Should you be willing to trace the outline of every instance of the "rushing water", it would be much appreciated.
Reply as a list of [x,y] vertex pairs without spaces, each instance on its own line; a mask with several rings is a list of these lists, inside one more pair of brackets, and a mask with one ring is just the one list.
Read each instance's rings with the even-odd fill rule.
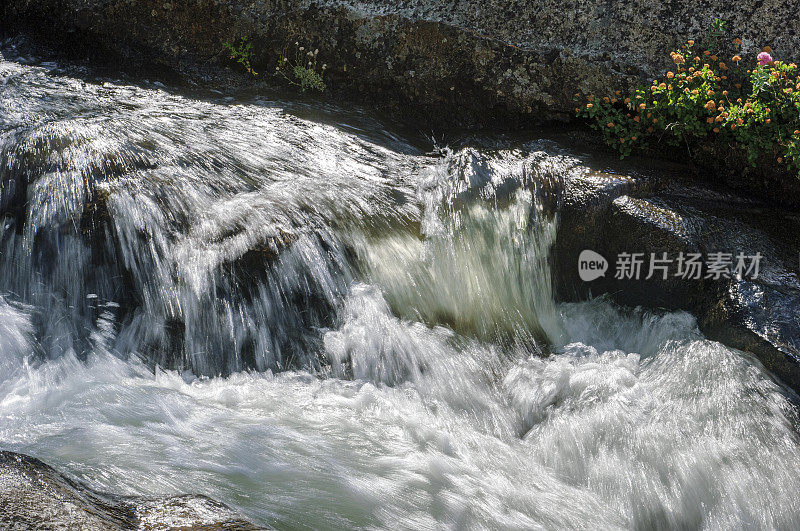
[[[794,403],[750,356],[702,338],[691,315],[622,311],[601,299],[577,304],[554,304],[548,262],[557,220],[542,209],[537,175],[577,171],[579,161],[547,141],[478,148],[435,149],[425,142],[404,140],[358,112],[248,98],[182,94],[156,84],[94,81],[49,64],[32,66],[7,43],[0,67],[0,200],[5,214],[0,242],[0,447],[35,455],[103,490],[139,496],[199,492],[224,502],[261,524],[296,528],[506,528],[799,527],[800,444]],[[12,208],[26,197],[25,210]]]

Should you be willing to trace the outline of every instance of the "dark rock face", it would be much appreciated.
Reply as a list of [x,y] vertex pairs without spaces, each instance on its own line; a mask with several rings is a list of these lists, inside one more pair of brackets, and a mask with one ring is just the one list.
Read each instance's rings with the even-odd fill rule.
[[[622,305],[685,310],[694,314],[702,331],[710,338],[757,355],[766,368],[796,390],[800,389],[800,217],[795,212],[770,209],[759,202],[680,182],[678,175],[631,176],[596,173],[582,167],[562,180],[560,194],[560,221],[555,252],[555,280],[560,298],[571,301],[606,293]],[[670,263],[667,279],[658,269],[648,281],[651,252],[675,261],[680,254],[701,253],[703,263],[714,252],[732,253],[734,268],[739,251],[749,256],[761,253],[759,273],[756,278],[746,274],[741,278],[714,278],[704,266],[699,280],[677,277],[677,263]],[[578,257],[583,249],[595,250],[610,262],[605,276],[589,282],[582,281],[578,275]],[[644,253],[640,280],[615,278],[617,257],[621,253]]]
[[107,530],[130,529],[180,529],[254,530],[260,528],[247,521],[222,504],[203,496],[182,496],[171,498],[145,499],[116,496],[97,492],[63,475],[37,459],[21,454],[0,450],[0,526],[4,529],[90,529]]

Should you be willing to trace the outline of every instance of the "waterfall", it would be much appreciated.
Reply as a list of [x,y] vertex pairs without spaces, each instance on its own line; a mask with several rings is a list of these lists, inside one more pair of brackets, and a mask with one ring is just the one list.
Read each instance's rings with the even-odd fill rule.
[[95,79],[80,69],[22,58],[9,40],[0,49],[0,179],[0,448],[36,455],[99,490],[146,497],[196,492],[218,499],[263,525],[298,528],[792,528],[800,526],[796,499],[800,445],[796,404],[752,356],[703,338],[692,315],[618,308],[604,299],[567,304],[554,301],[550,253],[556,236],[558,179],[581,162],[552,141],[457,137],[438,145],[420,135],[398,133],[363,110],[171,88],[149,81]]

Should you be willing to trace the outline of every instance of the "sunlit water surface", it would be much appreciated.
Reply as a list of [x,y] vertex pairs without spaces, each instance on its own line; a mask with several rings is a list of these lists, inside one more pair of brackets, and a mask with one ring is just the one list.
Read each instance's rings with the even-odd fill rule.
[[690,314],[622,311],[603,300],[574,304],[554,304],[547,258],[558,220],[542,207],[538,176],[580,171],[579,161],[544,139],[513,146],[441,148],[399,137],[360,112],[250,98],[180,94],[157,84],[92,81],[52,64],[31,65],[6,42],[0,69],[0,169],[3,210],[26,182],[27,212],[6,215],[0,241],[0,447],[34,455],[104,491],[140,495],[202,493],[226,503],[260,524],[299,528],[688,528],[800,528],[800,454],[796,409],[785,393],[750,356],[704,339]]

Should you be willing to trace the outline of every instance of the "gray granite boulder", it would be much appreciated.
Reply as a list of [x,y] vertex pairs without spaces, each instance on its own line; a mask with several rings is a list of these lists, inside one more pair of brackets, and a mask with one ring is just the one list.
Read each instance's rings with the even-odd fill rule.
[[222,504],[206,497],[190,495],[167,498],[140,498],[124,497],[98,492],[58,472],[38,459],[8,451],[0,451],[0,526],[4,529],[79,529],[113,530],[126,529],[167,529],[250,530],[260,529]]
[[329,86],[339,95],[352,100],[370,101],[418,122],[454,125],[527,125],[538,122],[569,119],[573,114],[573,92],[609,93],[662,72],[669,63],[668,51],[690,38],[701,39],[715,18],[727,19],[732,36],[742,37],[745,54],[755,54],[764,45],[771,45],[777,58],[800,59],[800,4],[797,0],[726,2],[719,0],[701,3],[668,1],[600,2],[595,0],[539,1],[460,0],[452,3],[429,0],[169,0],[7,0],[1,14],[3,27],[32,29],[52,38],[80,37],[71,42],[94,52],[101,47],[126,63],[169,67],[195,80],[218,76],[221,65],[231,65],[221,43],[247,36],[253,44],[253,61],[263,80],[271,79],[278,56],[297,42],[320,51],[319,59],[328,65]]

